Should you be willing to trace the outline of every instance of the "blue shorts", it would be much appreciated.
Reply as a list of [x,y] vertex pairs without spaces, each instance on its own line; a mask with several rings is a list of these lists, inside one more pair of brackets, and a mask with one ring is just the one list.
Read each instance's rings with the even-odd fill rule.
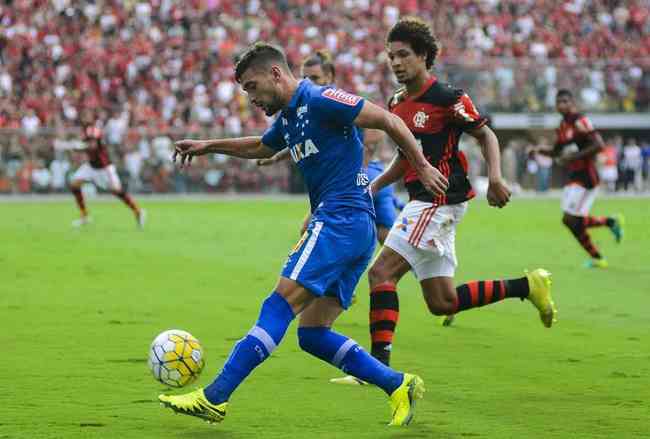
[[388,229],[392,227],[397,215],[392,187],[388,187],[383,189],[375,196],[373,198],[374,207],[376,216],[375,222],[377,226],[382,226]]
[[[376,217],[376,225],[385,227],[389,229],[391,228],[397,216],[395,204],[395,198],[393,186],[391,185],[384,188],[377,193],[373,195],[373,200]],[[384,170],[383,162],[377,161],[370,161],[368,164],[367,173],[370,181],[376,179]]]
[[307,230],[290,254],[282,272],[282,276],[294,280],[318,297],[327,296],[336,297],[343,308],[348,308],[359,280],[366,269],[374,253],[376,237],[375,225],[371,214],[353,209],[345,209],[334,213],[315,211]]

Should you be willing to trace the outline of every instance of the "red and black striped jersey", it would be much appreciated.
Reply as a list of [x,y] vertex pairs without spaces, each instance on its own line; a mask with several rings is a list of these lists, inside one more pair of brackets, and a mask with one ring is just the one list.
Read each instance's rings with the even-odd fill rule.
[[88,155],[89,163],[92,168],[99,169],[105,168],[111,164],[111,162],[108,151],[102,140],[103,134],[100,128],[93,126],[88,126],[83,129],[83,139],[86,143],[86,147],[85,151]]
[[449,186],[444,196],[434,196],[425,189],[412,166],[408,163],[404,181],[411,200],[430,202],[439,205],[461,203],[475,196],[467,175],[467,161],[465,156],[459,149],[459,139],[463,132],[479,128],[486,123],[487,119],[479,115],[469,96],[461,90],[440,82],[432,76],[419,93],[409,96],[404,88],[397,90],[388,103],[390,111],[403,119],[417,140],[427,160],[441,172],[449,180]]
[[[564,117],[559,127],[556,131],[557,137],[554,150],[556,155],[561,155],[564,148],[571,144],[575,144],[579,151],[583,150],[593,145],[593,136],[596,132],[590,120],[585,116],[579,113],[574,113]],[[596,167],[596,156],[592,156],[572,161],[567,164],[569,183],[578,184],[588,189],[592,189],[598,185],[599,181],[598,173]]]

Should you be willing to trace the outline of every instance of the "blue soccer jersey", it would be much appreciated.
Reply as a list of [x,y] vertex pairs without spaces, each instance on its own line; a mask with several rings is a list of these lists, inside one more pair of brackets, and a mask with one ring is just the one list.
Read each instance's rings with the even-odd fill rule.
[[302,80],[291,100],[262,138],[264,144],[278,151],[288,147],[292,158],[301,172],[309,192],[312,216],[307,232],[291,252],[282,271],[282,276],[296,281],[317,296],[335,296],[345,309],[349,306],[355,287],[373,256],[376,238],[373,203],[368,190],[369,179],[363,167],[363,147],[358,131],[353,122],[363,107],[363,99],[334,88],[316,86],[308,80]]
[[328,86],[324,87],[317,86],[308,80],[302,80],[290,102],[263,136],[262,143],[277,151],[289,147],[292,159],[300,170],[308,190],[312,213],[320,206],[329,212],[344,207],[363,209],[373,214],[372,200],[368,192],[368,178],[363,167],[363,145],[356,127],[352,123],[363,107],[362,98]]

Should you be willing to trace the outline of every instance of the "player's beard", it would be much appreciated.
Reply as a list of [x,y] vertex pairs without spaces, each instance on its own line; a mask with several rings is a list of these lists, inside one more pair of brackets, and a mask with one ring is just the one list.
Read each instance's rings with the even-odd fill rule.
[[282,100],[277,97],[273,97],[275,98],[267,105],[265,105],[265,113],[268,117],[272,116],[282,109],[282,102],[280,101]]

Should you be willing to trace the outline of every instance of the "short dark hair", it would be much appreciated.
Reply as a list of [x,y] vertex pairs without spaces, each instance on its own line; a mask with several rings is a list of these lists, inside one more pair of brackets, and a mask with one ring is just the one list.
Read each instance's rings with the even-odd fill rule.
[[427,69],[431,68],[438,54],[439,48],[438,42],[433,33],[432,29],[427,23],[416,17],[407,16],[400,19],[391,29],[388,34],[386,43],[399,41],[408,44],[418,56],[427,55],[425,60]]
[[241,78],[246,71],[251,68],[256,68],[273,62],[279,64],[287,73],[289,69],[286,57],[283,51],[278,47],[262,41],[258,41],[246,49],[241,55],[236,62],[235,71],[235,78],[237,82],[240,82]]
[[556,99],[562,97],[569,97],[567,98],[572,99],[574,98],[573,94],[570,90],[566,89],[559,89],[556,94]]
[[333,79],[335,76],[335,67],[332,61],[331,56],[327,51],[322,50],[315,53],[315,54],[309,57],[304,61],[303,66],[306,67],[310,67],[318,65],[322,68],[323,72],[330,73]]

